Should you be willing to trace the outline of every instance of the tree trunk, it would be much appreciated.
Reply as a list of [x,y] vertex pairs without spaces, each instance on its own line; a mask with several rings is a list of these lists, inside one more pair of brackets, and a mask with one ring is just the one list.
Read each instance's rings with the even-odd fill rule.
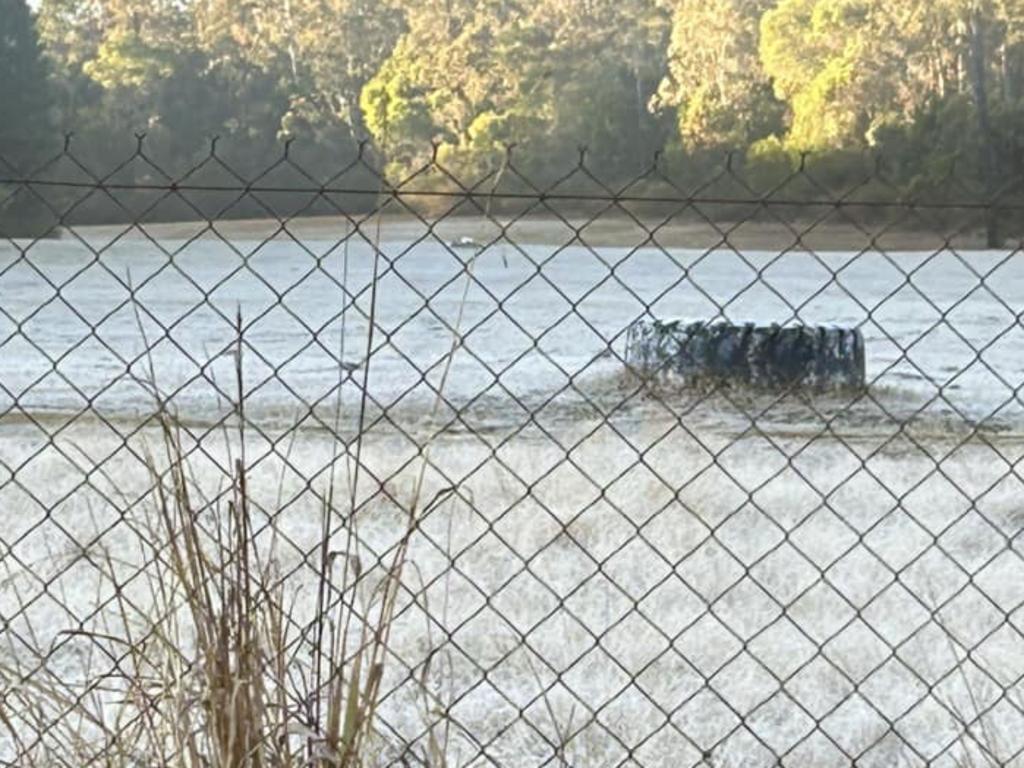
[[1000,77],[1002,89],[1002,98],[1005,103],[1009,103],[1012,101],[1011,88],[1011,77],[1009,60],[1009,56],[1005,40],[999,47],[998,51],[999,55]]
[[986,63],[983,20],[980,12],[976,8],[971,14],[969,25],[970,57],[970,78],[982,144],[982,170],[988,205],[985,211],[986,240],[988,248],[1000,248],[1002,243],[998,230],[998,217],[995,205],[997,162],[995,143],[989,110],[986,76]]

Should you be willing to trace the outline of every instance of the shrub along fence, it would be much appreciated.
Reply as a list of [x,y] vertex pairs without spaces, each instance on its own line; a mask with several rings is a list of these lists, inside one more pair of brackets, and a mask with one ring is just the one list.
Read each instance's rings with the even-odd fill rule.
[[583,152],[543,186],[520,174],[513,149],[482,179],[462,179],[435,160],[401,182],[382,178],[364,151],[336,171],[305,168],[290,147],[254,177],[235,173],[216,147],[183,173],[164,172],[140,140],[121,165],[101,173],[77,161],[72,143],[32,172],[0,174],[0,205],[18,213],[0,240],[0,702],[0,761],[16,766],[471,766],[1024,765],[1024,487],[1019,468],[1024,455],[1024,260],[1015,242],[1012,189],[985,200],[949,184],[912,200],[888,195],[882,163],[841,192],[817,183],[811,162],[762,189],[727,162],[710,179],[669,178],[656,159],[638,179],[612,187]]

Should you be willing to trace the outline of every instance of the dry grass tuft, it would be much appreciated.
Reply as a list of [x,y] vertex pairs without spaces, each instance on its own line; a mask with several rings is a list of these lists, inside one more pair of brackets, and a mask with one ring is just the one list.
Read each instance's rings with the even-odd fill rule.
[[[145,446],[149,509],[143,509],[122,491],[122,509],[133,509],[130,522],[137,553],[112,552],[100,542],[80,555],[97,574],[97,617],[87,626],[56,632],[49,650],[0,661],[0,734],[25,768],[61,766],[220,768],[356,768],[377,763],[388,743],[375,722],[392,624],[396,615],[410,541],[419,519],[433,504],[421,505],[422,476],[406,509],[405,529],[398,544],[367,570],[361,565],[356,521],[360,436],[346,451],[348,494],[337,493],[333,462],[323,497],[321,539],[306,561],[316,569],[315,609],[298,610],[298,596],[285,589],[290,574],[282,572],[274,513],[250,499],[244,389],[242,385],[242,322],[239,314],[235,358],[237,435],[224,434],[230,460],[226,487],[208,495],[191,467],[185,440],[189,436],[160,397],[151,363],[148,386],[155,396],[157,437]],[[430,765],[444,766],[444,747],[430,730]],[[35,637],[28,647],[46,648]],[[340,510],[334,500],[348,495]]]
[[[165,414],[159,417],[161,444],[146,456],[151,476],[153,510],[139,539],[144,567],[130,569],[112,553],[91,556],[112,591],[107,633],[83,630],[60,633],[63,644],[81,639],[90,652],[86,675],[64,679],[54,658],[47,658],[29,676],[24,666],[0,668],[6,694],[0,701],[0,723],[25,766],[82,765],[235,768],[366,765],[381,741],[374,727],[389,630],[405,560],[398,552],[384,575],[371,586],[368,606],[357,598],[368,590],[350,534],[344,551],[329,551],[331,507],[326,502],[317,616],[303,625],[286,593],[272,543],[261,547],[247,486],[247,469],[242,458],[235,459],[230,486],[214,501],[206,500],[192,476],[179,427]],[[343,563],[344,575],[336,578],[335,560]]]

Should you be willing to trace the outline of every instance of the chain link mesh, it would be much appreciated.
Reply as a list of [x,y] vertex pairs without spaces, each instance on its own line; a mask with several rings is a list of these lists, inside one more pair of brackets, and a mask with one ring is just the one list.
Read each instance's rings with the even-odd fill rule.
[[[337,174],[306,168],[289,148],[256,176],[236,173],[217,147],[184,173],[165,172],[140,137],[135,152],[107,174],[94,173],[71,147],[25,173],[0,161],[0,196],[48,221],[46,238],[0,240],[0,668],[2,676],[0,759],[11,765],[195,765],[170,736],[150,738],[164,753],[138,754],[130,744],[174,707],[157,678],[185,679],[196,637],[181,636],[177,657],[153,634],[186,603],[161,583],[172,549],[160,536],[158,499],[176,462],[161,453],[165,425],[173,423],[204,542],[238,557],[219,511],[237,498],[239,467],[244,467],[252,550],[266,569],[260,588],[281,597],[284,654],[294,666],[279,694],[307,749],[332,684],[322,676],[324,615],[347,615],[345,670],[379,633],[381,683],[365,765],[638,766],[1024,765],[1024,575],[1020,462],[1024,454],[1024,271],[1018,246],[983,247],[995,218],[1008,238],[1020,207],[1004,193],[983,199],[951,176],[911,199],[901,198],[878,164],[840,190],[819,181],[811,162],[763,188],[728,161],[704,180],[675,179],[659,159],[629,184],[608,186],[585,152],[559,176],[537,185],[518,170],[515,151],[475,181],[461,178],[436,157],[397,184],[380,174],[366,147]],[[628,330],[643,319],[855,327],[866,338],[868,386],[854,392],[750,391],[721,382],[687,388],[667,375],[639,376],[625,364]]]

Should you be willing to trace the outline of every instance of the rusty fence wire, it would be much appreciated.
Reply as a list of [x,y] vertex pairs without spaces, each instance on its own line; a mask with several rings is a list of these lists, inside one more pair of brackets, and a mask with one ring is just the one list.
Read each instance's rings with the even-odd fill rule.
[[[78,157],[72,142],[33,169],[0,161],[0,325],[0,761],[11,766],[809,766],[1024,766],[1024,482],[1024,272],[1015,189],[974,190],[951,174],[909,196],[874,162],[839,183],[808,161],[767,180],[729,159],[696,179],[668,172],[659,158],[628,184],[609,184],[585,152],[536,182],[513,150],[476,174],[450,170],[438,152],[399,179],[363,146],[339,169],[308,168],[290,146],[258,173],[238,173],[215,144],[192,168],[167,172],[141,139],[120,164],[99,173]],[[837,386],[810,353],[817,378],[771,374],[787,350],[743,342],[759,333],[779,338],[853,339],[857,360]],[[711,334],[745,378],[713,364],[686,346]]]

